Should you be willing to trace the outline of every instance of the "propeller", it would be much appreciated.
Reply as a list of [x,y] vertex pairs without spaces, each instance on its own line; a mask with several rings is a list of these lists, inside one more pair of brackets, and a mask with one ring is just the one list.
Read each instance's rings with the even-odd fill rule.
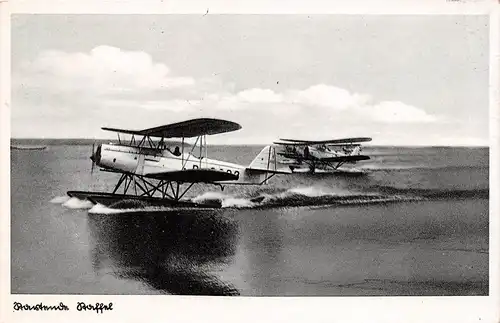
[[95,143],[93,143],[92,146],[92,152],[90,158],[92,160],[91,173],[92,175],[95,167],[96,162],[95,161]]

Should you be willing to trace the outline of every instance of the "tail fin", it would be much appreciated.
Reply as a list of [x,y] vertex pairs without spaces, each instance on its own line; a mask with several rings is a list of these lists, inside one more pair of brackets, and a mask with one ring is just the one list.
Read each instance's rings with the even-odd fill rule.
[[260,171],[268,173],[287,173],[285,174],[291,173],[291,170],[286,168],[278,169],[278,161],[276,157],[276,149],[272,146],[265,146],[261,151],[254,159],[247,168],[249,170]]

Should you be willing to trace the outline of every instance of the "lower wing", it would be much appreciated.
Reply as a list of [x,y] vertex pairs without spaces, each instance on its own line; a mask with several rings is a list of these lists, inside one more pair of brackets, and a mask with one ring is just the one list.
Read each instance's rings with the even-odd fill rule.
[[354,156],[343,156],[335,157],[323,158],[319,158],[320,161],[325,162],[348,162],[357,161],[366,160],[370,159],[370,157],[365,155],[356,155]]
[[221,181],[230,181],[238,179],[238,175],[221,171],[209,169],[187,169],[189,170],[172,171],[156,173],[150,173],[143,176],[147,177],[161,180],[172,181],[190,183],[196,183],[200,182],[205,183],[209,183]]

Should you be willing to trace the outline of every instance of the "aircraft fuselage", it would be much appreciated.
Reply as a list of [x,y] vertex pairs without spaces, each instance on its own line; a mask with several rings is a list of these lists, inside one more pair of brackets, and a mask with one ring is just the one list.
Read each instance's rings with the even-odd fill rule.
[[336,150],[332,148],[328,147],[315,146],[311,145],[305,145],[302,147],[292,147],[286,146],[284,151],[288,154],[292,155],[294,154],[299,157],[307,160],[315,158],[319,159],[328,158],[349,156],[358,155],[360,154],[360,147],[348,148],[343,148],[340,150]]
[[100,148],[100,158],[96,163],[100,166],[119,171],[133,173],[139,175],[144,175],[168,171],[174,171],[199,168],[219,170],[237,175],[241,174],[245,167],[237,164],[206,158],[199,158],[189,153],[184,152],[177,156],[166,149],[156,149],[128,146],[109,144],[103,144]]
[[190,153],[185,152],[181,152],[177,155],[166,149],[157,149],[111,144],[103,144],[98,146],[97,151],[93,157],[97,165],[101,167],[119,172],[124,172],[147,177],[152,174],[165,173],[183,170],[196,169],[209,169],[234,174],[239,179],[223,182],[227,184],[235,183],[242,184],[246,183],[251,184],[260,183],[263,179],[263,172],[255,172],[242,165],[203,157],[199,158]]

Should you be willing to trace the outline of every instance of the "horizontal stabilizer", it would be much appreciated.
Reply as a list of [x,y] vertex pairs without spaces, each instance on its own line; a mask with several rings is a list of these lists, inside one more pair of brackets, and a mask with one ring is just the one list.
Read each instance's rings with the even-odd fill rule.
[[189,183],[199,183],[197,182],[209,183],[223,181],[228,181],[237,180],[238,176],[234,174],[216,170],[208,169],[187,169],[189,170],[171,171],[145,174],[144,176],[147,177],[162,180],[182,182]]

